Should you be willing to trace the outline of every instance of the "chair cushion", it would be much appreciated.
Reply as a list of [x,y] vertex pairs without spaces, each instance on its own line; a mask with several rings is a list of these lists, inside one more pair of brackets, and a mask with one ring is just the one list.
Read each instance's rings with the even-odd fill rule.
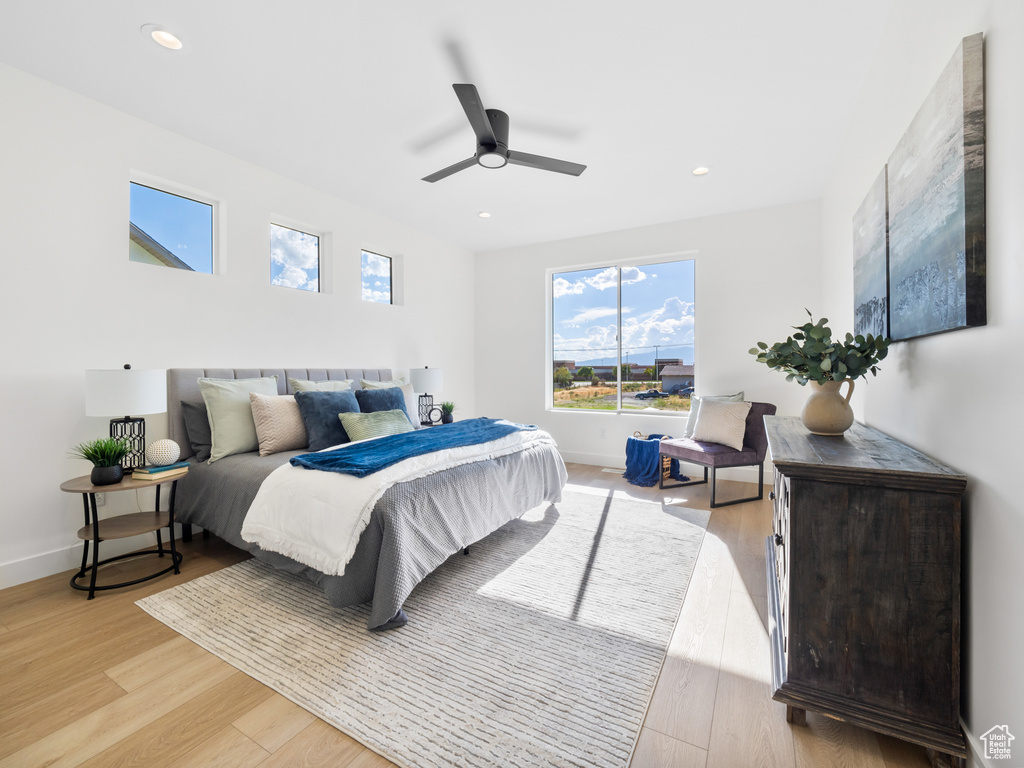
[[699,465],[719,467],[748,465],[758,463],[756,451],[750,449],[736,450],[718,443],[696,441],[690,438],[681,438],[660,441],[660,454]]

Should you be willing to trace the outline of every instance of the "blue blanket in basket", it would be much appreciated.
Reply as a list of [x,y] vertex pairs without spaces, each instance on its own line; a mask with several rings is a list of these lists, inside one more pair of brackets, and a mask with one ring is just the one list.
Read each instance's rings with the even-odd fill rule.
[[383,469],[406,459],[443,449],[460,447],[493,441],[517,431],[536,430],[536,426],[489,418],[475,418],[442,426],[382,437],[326,451],[298,455],[290,459],[291,465],[305,468],[343,473],[363,477]]
[[[642,438],[628,437],[626,444],[626,472],[622,475],[629,483],[640,486],[649,487],[656,485],[659,480],[661,472],[661,463],[659,449],[660,440],[664,435],[652,434],[646,439]],[[684,483],[690,479],[686,476],[680,475],[678,459],[671,459],[670,476],[674,479]]]

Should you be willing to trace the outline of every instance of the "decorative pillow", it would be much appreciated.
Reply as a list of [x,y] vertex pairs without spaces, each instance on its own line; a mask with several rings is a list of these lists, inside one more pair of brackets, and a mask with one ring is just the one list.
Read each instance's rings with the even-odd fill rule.
[[344,391],[352,388],[353,380],[336,380],[316,381],[296,379],[289,377],[287,381],[289,386],[293,392],[306,391]]
[[[411,383],[406,383],[406,378],[402,377],[401,378],[387,381],[376,381],[361,379],[361,385],[364,390],[373,390],[400,387],[405,398],[405,410],[407,415],[418,414],[418,399],[414,393],[413,388]],[[414,427],[418,429],[419,418],[413,419],[410,415],[410,420]]]
[[338,418],[339,414],[345,412],[359,412],[360,408],[352,389],[338,392],[297,392],[294,396],[308,435],[308,447],[310,451],[317,451],[346,442],[350,440]]
[[408,417],[409,412],[403,387],[392,387],[384,389],[377,389],[355,390],[355,396],[359,404],[359,410],[364,413],[393,410],[401,410],[406,416],[412,427],[412,419]]
[[751,407],[751,403],[709,399],[702,404],[692,438],[696,441],[721,444],[736,450],[743,450],[746,419]]
[[705,400],[718,400],[736,402],[742,402],[744,399],[744,391],[732,395],[712,396],[699,397],[691,396],[691,403],[690,412],[687,423],[682,435],[683,438],[692,438],[693,432],[698,420],[701,403]]
[[340,413],[339,418],[351,440],[360,440],[413,431],[413,427],[404,411],[400,409],[383,410],[367,413]]
[[293,395],[279,395],[269,396],[250,392],[249,398],[259,444],[259,455],[264,456],[284,451],[305,448],[308,444],[308,435],[300,411]]
[[210,463],[230,455],[258,450],[259,443],[249,399],[250,392],[268,395],[277,395],[277,380],[274,376],[265,378],[243,379],[222,379],[200,378],[198,383],[207,408],[211,431],[212,443]]
[[181,401],[182,413],[184,421],[187,439],[197,460],[202,462],[209,460],[211,454],[212,440],[210,426],[205,402]]

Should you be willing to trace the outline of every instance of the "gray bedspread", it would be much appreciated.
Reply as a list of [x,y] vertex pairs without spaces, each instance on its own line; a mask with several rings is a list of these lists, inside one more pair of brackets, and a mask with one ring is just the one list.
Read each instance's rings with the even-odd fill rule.
[[462,465],[390,487],[375,505],[370,521],[343,576],[328,576],[276,553],[266,551],[241,539],[240,532],[244,517],[265,477],[301,450],[262,457],[255,453],[230,456],[211,464],[193,463],[191,472],[178,483],[175,508],[178,521],[198,525],[279,568],[303,575],[322,586],[331,604],[339,607],[371,602],[370,629],[391,629],[407,622],[401,606],[416,585],[449,557],[545,501],[558,502],[567,477],[564,464],[554,447],[543,445],[498,458]]

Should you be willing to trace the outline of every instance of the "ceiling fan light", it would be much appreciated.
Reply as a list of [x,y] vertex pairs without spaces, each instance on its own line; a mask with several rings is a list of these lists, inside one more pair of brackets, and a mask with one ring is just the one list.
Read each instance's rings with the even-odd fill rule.
[[478,164],[487,168],[500,168],[507,164],[507,157],[504,155],[497,152],[486,152],[480,154],[477,159]]

